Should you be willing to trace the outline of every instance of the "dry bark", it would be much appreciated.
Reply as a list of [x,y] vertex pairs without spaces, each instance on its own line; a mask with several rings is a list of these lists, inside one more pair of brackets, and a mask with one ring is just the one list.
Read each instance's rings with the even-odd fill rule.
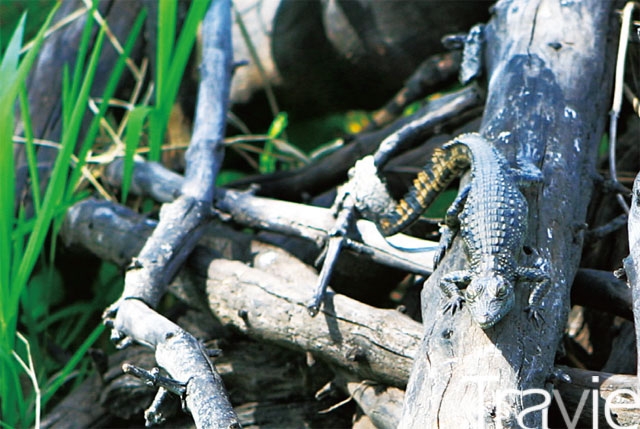
[[[518,151],[524,151],[542,169],[545,183],[525,193],[529,202],[529,228],[526,243],[549,260],[552,284],[543,302],[544,325],[539,328],[530,321],[523,310],[527,303],[528,289],[519,284],[514,308],[496,327],[482,331],[464,310],[453,317],[442,315],[442,295],[437,285],[444,273],[463,267],[465,259],[461,243],[455,243],[444,262],[425,283],[422,296],[425,336],[412,371],[400,428],[445,427],[512,427],[519,422],[531,427],[540,427],[542,416],[541,412],[525,412],[528,407],[540,403],[539,395],[523,394],[526,389],[543,388],[552,370],[555,354],[567,319],[570,286],[578,266],[582,241],[578,226],[584,221],[591,192],[595,158],[606,115],[610,76],[608,68],[607,42],[613,16],[611,2],[598,0],[578,2],[530,1],[499,1],[493,8],[493,16],[486,29],[486,59],[489,84],[488,98],[480,131],[513,163]],[[500,393],[510,390],[521,392],[500,399]],[[527,257],[521,263],[532,264]]]
[[[337,382],[349,392],[375,423],[383,427],[396,427],[401,414],[399,392],[381,383],[403,386],[412,364],[410,357],[417,355],[419,348],[418,339],[422,333],[421,325],[393,310],[376,309],[338,294],[330,294],[329,302],[334,304],[313,320],[306,312],[306,303],[311,294],[316,275],[313,269],[292,258],[280,249],[252,240],[251,236],[217,226],[205,235],[196,251],[171,287],[173,293],[195,307],[202,308],[204,288],[208,288],[210,296],[205,311],[210,307],[226,325],[257,340],[276,343],[301,352],[312,352],[316,358],[333,364],[338,375]],[[79,204],[70,211],[62,232],[66,242],[81,248],[91,248],[103,259],[122,262],[122,258],[132,257],[152,228],[142,216],[122,209],[114,210],[114,204],[89,200]],[[569,373],[570,379],[555,377],[554,382],[570,414],[574,415],[585,387],[580,380],[597,375],[602,382],[610,379],[610,374],[600,373],[586,374],[578,370],[555,368],[554,373]],[[620,421],[632,421],[635,410],[618,410]],[[95,238],[109,236],[126,237],[128,228],[130,240],[100,241]],[[619,387],[633,387],[637,379],[615,376],[624,381]],[[192,324],[185,327],[204,339],[213,334],[199,333]],[[582,422],[590,423],[591,415],[584,413]],[[212,259],[213,254],[238,260]],[[622,300],[626,308],[631,305],[630,296]],[[219,369],[226,383],[227,374],[224,366]],[[198,324],[207,330],[215,322]],[[288,207],[290,203],[273,201],[273,205],[282,204]],[[243,417],[243,408],[236,411]],[[601,396],[599,401],[605,401],[606,396]]]
[[[185,177],[176,200],[162,206],[158,224],[126,272],[123,295],[102,314],[105,324],[112,328],[112,338],[121,348],[135,341],[155,348],[157,364],[184,387],[177,392],[183,397],[187,409],[192,415],[197,427],[239,428],[238,419],[230,403],[221,378],[197,339],[155,310],[169,283],[195,246],[212,216],[211,207],[214,195],[216,177],[222,163],[223,148],[232,64],[231,40],[231,3],[225,0],[212,1],[204,18],[202,33],[203,42],[199,92],[194,129],[186,156]],[[145,415],[149,423],[153,422],[162,402],[160,389],[157,399]]]

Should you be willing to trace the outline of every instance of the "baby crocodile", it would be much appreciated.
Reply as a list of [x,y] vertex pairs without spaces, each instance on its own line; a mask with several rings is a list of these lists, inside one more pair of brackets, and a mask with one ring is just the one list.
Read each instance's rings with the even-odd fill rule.
[[[474,132],[460,136],[435,151],[430,162],[415,178],[412,187],[398,204],[389,195],[385,186],[376,175],[377,170],[370,156],[359,161],[352,172],[351,189],[356,201],[356,207],[368,218],[374,221],[384,235],[391,235],[405,228],[422,214],[440,191],[467,169],[471,168],[471,180],[461,191],[447,212],[439,252],[436,256],[436,266],[459,230],[464,242],[470,265],[469,269],[451,272],[443,276],[440,287],[449,299],[444,309],[454,314],[465,301],[475,321],[484,329],[494,325],[511,310],[514,304],[514,285],[520,280],[537,283],[529,297],[528,314],[536,321],[540,318],[541,300],[549,281],[541,259],[534,267],[519,266],[527,228],[528,204],[518,186],[541,180],[541,173],[533,164],[523,162],[519,169],[509,169],[506,159],[485,138]],[[467,287],[464,296],[459,288]]]

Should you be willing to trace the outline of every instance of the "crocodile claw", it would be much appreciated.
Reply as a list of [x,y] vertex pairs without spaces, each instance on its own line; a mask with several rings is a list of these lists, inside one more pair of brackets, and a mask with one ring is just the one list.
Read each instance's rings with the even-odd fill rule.
[[541,327],[545,322],[544,318],[541,313],[541,307],[537,306],[530,305],[525,308],[525,312],[527,312],[530,320],[537,326],[535,327]]
[[461,309],[465,300],[464,297],[460,296],[455,296],[451,298],[450,298],[444,306],[443,309],[443,313],[445,314],[450,312],[451,315],[455,315],[456,311],[462,310]]

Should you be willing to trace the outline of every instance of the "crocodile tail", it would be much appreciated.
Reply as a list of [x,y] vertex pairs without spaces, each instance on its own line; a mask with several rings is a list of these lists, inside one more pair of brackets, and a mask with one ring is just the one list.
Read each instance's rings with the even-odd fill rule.
[[465,144],[452,143],[435,150],[430,161],[416,176],[411,187],[402,199],[398,202],[393,211],[382,215],[378,221],[380,230],[385,236],[392,235],[404,229],[414,222],[426,211],[438,194],[445,190],[451,182],[469,167],[471,160],[469,149]]

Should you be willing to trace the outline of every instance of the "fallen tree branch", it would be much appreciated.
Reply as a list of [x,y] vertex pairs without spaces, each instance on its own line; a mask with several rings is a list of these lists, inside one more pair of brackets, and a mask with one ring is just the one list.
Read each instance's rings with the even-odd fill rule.
[[[218,319],[255,339],[270,340],[301,351],[310,351],[319,357],[355,371],[363,378],[371,379],[401,387],[408,377],[412,355],[407,355],[406,350],[414,347],[421,335],[422,329],[420,323],[401,324],[403,331],[396,332],[386,325],[397,318],[411,320],[395,310],[376,309],[340,294],[328,293],[325,308],[317,318],[310,318],[306,306],[312,294],[317,275],[315,271],[279,248],[253,241],[251,249],[243,253],[250,255],[251,260],[235,261],[212,258],[211,252],[204,249],[195,252],[188,263],[207,283],[209,306]],[[70,245],[84,247],[84,243],[95,242],[95,233],[102,235],[125,236],[125,232],[115,232],[115,228],[130,225],[135,222],[119,220],[124,210],[108,214],[111,203],[88,200],[71,208],[61,232],[64,242]],[[99,256],[111,260],[120,260],[145,239],[138,234],[130,234],[133,240],[99,241]],[[177,281],[183,289],[201,291],[179,294],[188,300],[201,295],[204,285],[193,285],[193,276],[178,276]],[[103,223],[91,222],[91,207]],[[132,212],[127,215],[145,221]],[[241,239],[231,239],[235,243],[242,243]],[[397,365],[398,361],[405,361],[404,365]],[[252,308],[257,305],[257,314]],[[91,243],[94,250],[98,247]]]
[[[329,233],[335,225],[335,218],[329,209],[253,196],[250,192],[242,192],[224,189],[219,189],[214,203],[216,208],[230,215],[232,220],[241,225],[304,238],[316,243],[318,250],[322,247]],[[427,276],[433,269],[433,253],[437,248],[437,243],[400,234],[385,239],[371,222],[364,220],[358,220],[355,225],[355,231],[349,231],[344,246],[379,263]],[[134,170],[131,192],[140,195],[149,196],[160,201],[172,201],[182,183],[182,177],[155,163],[136,162]],[[121,183],[123,162],[117,159],[109,166],[107,176],[110,183],[116,187]],[[80,204],[75,210],[84,210]]]
[[[316,357],[349,371],[337,370],[339,384],[347,389],[372,419],[383,427],[398,427],[401,409],[398,390],[374,384],[381,383],[404,387],[412,364],[412,358],[419,350],[418,338],[423,334],[421,325],[394,310],[380,310],[338,294],[330,294],[329,304],[317,319],[309,317],[306,311],[306,304],[317,276],[314,270],[291,257],[279,248],[254,241],[243,253],[232,248],[231,253],[249,255],[241,261],[211,259],[211,252],[197,250],[189,261],[188,270],[179,274],[175,287],[185,288],[185,282],[192,288],[188,298],[197,300],[198,292],[207,287],[209,294],[209,304],[215,315],[227,325],[257,340],[276,343],[301,352],[311,351]],[[114,204],[89,200],[75,206],[70,210],[62,232],[65,242],[78,247],[92,246],[102,258],[112,257],[118,260],[144,241],[139,227],[132,227],[134,241],[96,242],[95,237],[110,235],[114,230],[110,224],[128,227],[137,224],[130,218],[126,222],[117,219],[126,211],[113,209]],[[616,375],[559,367],[552,372],[560,375],[552,379],[568,410],[577,410],[583,391],[589,393],[598,386],[608,386],[615,379],[617,388],[634,388],[637,378],[621,375]],[[638,417],[635,409],[616,409],[619,421],[632,421]],[[593,375],[598,377],[598,385],[585,385],[581,380],[592,380]],[[232,237],[230,242],[242,246],[249,246],[246,241]],[[129,211],[127,215],[138,219],[142,224],[146,222],[142,216]],[[607,393],[605,389],[600,392],[599,401],[605,401]],[[216,237],[204,237],[212,243]],[[585,413],[584,419],[591,419],[590,415]],[[93,222],[93,228],[86,227]]]
[[196,245],[211,217],[211,204],[213,199],[215,178],[222,162],[224,134],[232,66],[230,0],[212,0],[204,20],[203,31],[203,59],[200,70],[201,78],[193,135],[186,156],[186,177],[176,201],[166,204],[161,208],[159,223],[127,270],[123,294],[103,315],[106,324],[112,328],[112,338],[122,347],[133,341],[148,345],[155,349],[157,363],[177,381],[186,385],[184,401],[187,409],[192,415],[197,427],[209,427],[226,428],[239,427],[238,419],[231,405],[221,379],[200,343],[191,335],[153,310],[164,294],[167,285]]
[[461,120],[470,120],[465,114],[482,104],[483,96],[478,87],[470,86],[433,100],[413,115],[398,120],[382,130],[355,136],[353,141],[342,148],[305,167],[295,170],[275,173],[270,175],[250,176],[231,183],[234,188],[240,188],[258,184],[257,194],[274,198],[301,202],[303,194],[317,195],[346,181],[349,168],[360,158],[375,151],[383,139],[393,139],[393,135],[404,137],[408,137],[400,149],[402,151],[421,144],[428,138],[434,135],[446,124],[454,122],[459,124]]

